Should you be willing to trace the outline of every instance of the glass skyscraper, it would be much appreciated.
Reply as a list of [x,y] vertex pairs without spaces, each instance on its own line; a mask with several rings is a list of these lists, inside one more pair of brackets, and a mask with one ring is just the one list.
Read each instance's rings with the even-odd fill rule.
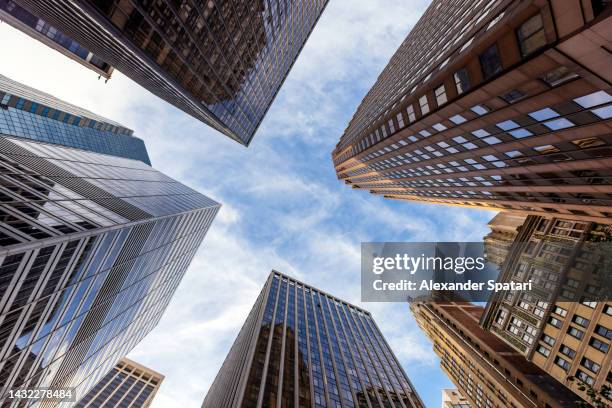
[[12,1],[10,0],[0,0],[0,20],[4,21],[28,35],[42,42],[52,48],[58,51],[107,79],[111,77],[114,68],[75,41],[45,21],[33,15]]
[[[90,389],[157,324],[203,239],[219,208],[219,204],[157,171],[140,161],[23,139],[0,137],[0,389],[23,387],[75,387],[79,399]],[[4,397],[3,406],[17,406],[19,402]]]
[[97,408],[101,407],[136,408],[144,408],[149,407],[163,381],[164,376],[138,363],[126,358],[122,358],[113,369],[102,378],[75,406],[75,408]]
[[16,0],[18,4],[34,15],[47,21],[151,92],[242,144],[248,145],[326,5],[328,0],[270,0],[198,1],[190,0],[149,2],[130,0],[54,0],[50,1]]
[[256,407],[371,407],[420,408],[424,406],[369,312],[273,270],[267,281],[202,404],[203,408]]
[[0,75],[0,134],[83,149],[90,151],[138,160],[150,165],[149,157],[143,140],[134,136],[132,130],[125,127],[120,124],[58,99],[53,96],[15,81],[7,77]]

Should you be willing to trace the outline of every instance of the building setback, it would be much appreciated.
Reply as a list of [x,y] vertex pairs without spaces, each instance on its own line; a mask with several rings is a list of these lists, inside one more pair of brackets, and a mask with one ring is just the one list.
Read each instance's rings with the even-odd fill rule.
[[[612,226],[553,217],[528,216],[510,250],[509,258],[501,272],[498,282],[533,282],[533,290],[521,293],[511,292],[497,294],[490,299],[481,320],[482,326],[496,335],[519,353],[586,400],[586,390],[580,390],[580,382],[599,391],[604,385],[612,387],[612,360],[609,350],[612,339],[612,303],[610,299],[610,283],[612,276],[608,263],[612,256]],[[569,377],[574,377],[579,381],[570,381]]]
[[129,359],[124,357],[118,362],[116,366],[97,383],[75,406],[75,408],[96,408],[104,406],[127,408],[146,408],[150,405],[164,378],[164,376],[151,369]]
[[418,324],[433,343],[435,353],[440,357],[442,369],[457,388],[462,396],[466,398],[472,407],[501,407],[548,408],[575,407],[580,398],[571,392],[534,364],[527,361],[524,357],[493,334],[479,327],[479,319],[483,311],[482,307],[469,303],[415,303],[409,305]]
[[132,130],[118,123],[61,100],[53,96],[13,80],[0,74],[0,135],[11,136],[61,145],[121,157],[138,160],[150,165],[150,160],[143,140],[134,136]]
[[219,204],[138,161],[18,138],[0,137],[0,367],[0,389],[43,387],[76,387],[77,400],[90,389],[157,324],[218,211]]
[[192,0],[147,2],[117,0],[105,1],[83,0],[55,0],[51,1],[17,0],[16,2],[31,13],[55,26],[151,92],[242,144],[248,145],[326,5],[328,0],[316,0],[305,2],[294,0],[250,0],[201,2]]
[[524,214],[555,214],[579,217],[589,221],[600,221],[610,217],[612,157],[610,123],[612,115],[612,56],[608,51],[612,46],[612,8],[608,1],[554,0],[547,1],[475,0],[434,0],[399,48],[364,99],[343,134],[332,155],[338,177],[354,188],[365,189],[388,198],[513,211]]
[[111,77],[114,68],[96,56],[88,50],[60,31],[43,20],[33,15],[12,1],[10,0],[0,0],[0,22],[4,21],[19,30],[39,41],[56,50],[107,79]]
[[442,389],[442,403],[441,408],[471,408],[469,401],[462,396],[457,389]]
[[202,408],[254,407],[389,407],[401,408],[424,407],[397,359],[387,344],[370,313],[278,272],[272,271],[205,398]]

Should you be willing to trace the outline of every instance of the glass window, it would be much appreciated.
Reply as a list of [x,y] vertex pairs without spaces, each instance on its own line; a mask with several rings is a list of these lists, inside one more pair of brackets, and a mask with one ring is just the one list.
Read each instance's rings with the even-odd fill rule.
[[489,110],[486,106],[482,105],[476,105],[470,108],[475,113],[479,115],[483,115],[489,112]]
[[607,119],[612,118],[612,105],[608,105],[608,106],[603,107],[590,111],[602,119]]
[[550,108],[545,108],[540,110],[529,113],[529,116],[538,121],[542,121],[553,118],[557,117],[560,115],[556,111]]
[[458,94],[461,94],[468,90],[470,86],[469,76],[467,71],[466,68],[462,68],[460,69],[454,73],[454,78]]
[[419,98],[419,102],[421,110],[421,114],[424,115],[428,113],[429,111],[429,109],[427,97],[428,96],[424,95]]
[[505,120],[507,121],[501,122],[496,124],[497,127],[505,131],[506,131],[517,128],[520,126],[515,122],[511,120]]
[[416,117],[412,103],[411,105],[408,105],[407,109],[408,119],[410,123],[414,122],[416,119]]
[[610,102],[612,101],[612,97],[607,92],[603,91],[599,91],[574,99],[574,101],[584,108],[588,108]]
[[481,67],[482,72],[485,79],[489,79],[503,69],[501,58],[496,44],[494,44],[488,48],[484,51],[479,56]]
[[449,118],[452,122],[458,125],[467,121],[464,117],[458,114]]
[[510,104],[514,103],[525,97],[525,94],[519,90],[514,89],[500,96],[503,100]]
[[562,66],[546,73],[540,77],[541,80],[551,87],[557,86],[574,79],[581,77],[575,73],[570,71],[567,67]]
[[404,126],[404,121],[402,113],[398,113],[396,117],[397,119],[399,128],[403,128]]
[[574,125],[574,123],[564,118],[559,118],[561,119],[557,119],[542,123],[545,125],[545,126],[552,130],[559,130],[571,127],[575,126]]
[[542,18],[540,14],[536,14],[523,23],[516,31],[519,44],[522,56],[525,57],[537,50],[546,45],[546,38],[544,30]]
[[447,97],[444,84],[442,84],[437,89],[436,87],[435,92],[436,100],[439,107],[447,102]]

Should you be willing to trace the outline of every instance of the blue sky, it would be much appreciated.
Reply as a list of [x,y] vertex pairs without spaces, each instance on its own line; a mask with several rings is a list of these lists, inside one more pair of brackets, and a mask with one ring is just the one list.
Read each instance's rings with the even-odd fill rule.
[[[153,407],[199,407],[210,384],[271,269],[277,269],[352,302],[359,304],[360,242],[365,241],[479,241],[486,232],[486,222],[495,214],[485,211],[385,200],[366,192],[353,190],[336,180],[330,154],[359,103],[427,5],[428,1],[410,0],[331,0],[328,6],[248,150],[143,90],[118,72],[107,84],[79,65],[2,23],[3,55],[0,64],[1,73],[125,124],[147,143],[153,166],[224,204],[220,212],[159,326],[129,356],[167,376]],[[428,408],[440,406],[440,389],[450,386],[428,341],[417,328],[406,304],[367,303],[361,305],[371,311]]]

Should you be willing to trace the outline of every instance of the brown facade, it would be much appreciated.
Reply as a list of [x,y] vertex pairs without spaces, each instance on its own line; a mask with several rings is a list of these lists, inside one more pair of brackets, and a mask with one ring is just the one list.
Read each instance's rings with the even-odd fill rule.
[[516,281],[533,281],[533,290],[524,293],[508,292],[490,299],[481,322],[484,328],[495,334],[506,343],[567,387],[586,399],[586,390],[579,390],[581,383],[600,391],[603,385],[612,386],[612,360],[608,351],[612,340],[612,302],[607,301],[610,295],[600,295],[602,288],[608,288],[610,272],[607,265],[610,258],[610,239],[612,232],[610,225],[547,217],[530,216],[526,220],[510,250],[510,254],[498,280],[503,282]]
[[333,153],[333,158],[338,177],[354,188],[366,189],[389,198],[516,211],[522,214],[555,214],[573,216],[592,221],[602,220],[610,216],[612,157],[610,130],[612,63],[612,25],[611,8],[598,1],[564,0],[538,1],[454,1],[436,0],[406,38],[358,109]]
[[570,392],[537,366],[525,360],[523,356],[491,333],[481,328],[478,322],[483,311],[482,307],[467,303],[411,303],[411,310],[418,324],[434,344],[434,350],[441,360],[441,367],[461,393],[473,407],[540,407],[544,408],[575,407],[580,398]]

